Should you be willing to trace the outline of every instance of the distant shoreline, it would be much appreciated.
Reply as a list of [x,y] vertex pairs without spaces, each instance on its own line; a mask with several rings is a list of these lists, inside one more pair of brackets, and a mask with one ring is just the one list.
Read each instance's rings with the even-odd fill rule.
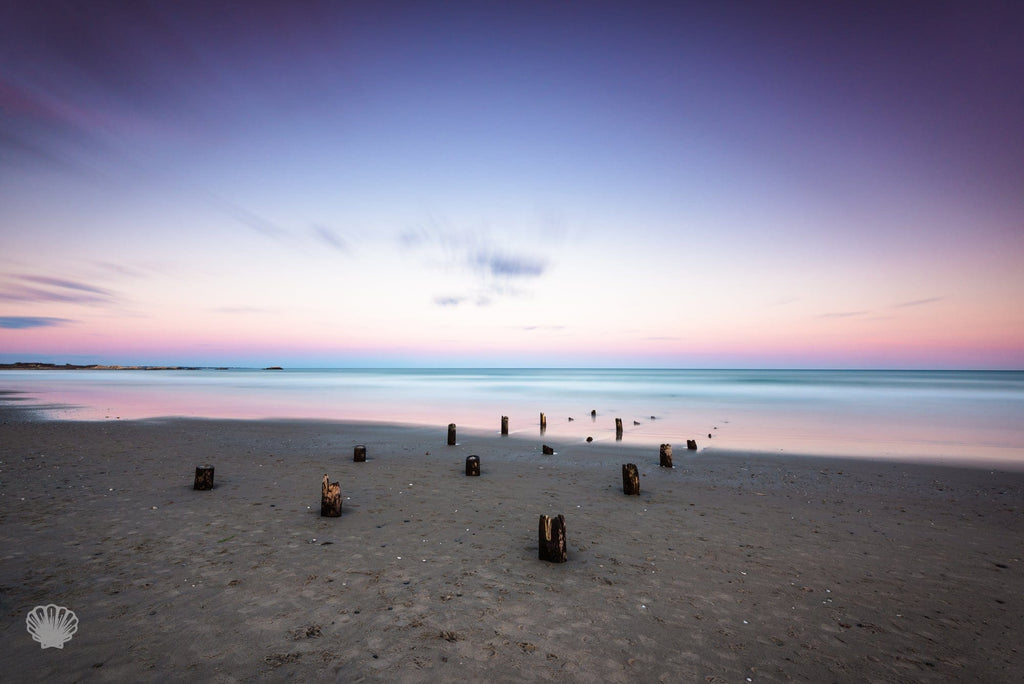
[[[177,371],[214,370],[231,370],[231,367],[221,366],[216,367],[210,366],[168,366],[134,365],[74,364],[67,363],[61,364],[35,362],[0,363],[0,370],[144,370],[165,371],[169,370]],[[285,370],[280,366],[269,366],[261,370]]]
[[80,365],[67,363],[59,364],[36,362],[18,362],[16,363],[0,364],[0,370],[227,370],[226,366],[222,368],[187,366],[159,366],[137,365],[112,365],[94,364]]

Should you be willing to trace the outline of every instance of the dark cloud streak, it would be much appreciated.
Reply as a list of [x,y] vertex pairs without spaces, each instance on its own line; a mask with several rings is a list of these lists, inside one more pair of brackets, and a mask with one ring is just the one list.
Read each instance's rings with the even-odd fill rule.
[[5,329],[29,329],[47,327],[54,327],[74,323],[70,319],[51,317],[19,316],[4,316],[0,318],[0,328]]
[[22,275],[14,278],[29,285],[15,284],[0,290],[0,301],[29,302],[54,302],[78,304],[111,304],[116,298],[112,291],[82,282],[44,276]]
[[48,290],[37,288],[21,286],[17,286],[0,291],[0,301],[33,302],[55,302],[81,304],[94,304],[105,303],[109,301],[108,297],[84,293]]
[[509,251],[497,246],[486,232],[454,231],[438,225],[436,220],[431,220],[429,226],[419,226],[406,229],[396,237],[400,248],[424,260],[428,267],[468,272],[474,282],[468,286],[466,294],[456,296],[440,295],[434,298],[436,306],[452,308],[471,300],[478,307],[491,306],[493,297],[522,297],[524,292],[512,284],[542,277],[548,271],[548,261],[532,255]]
[[68,289],[101,295],[109,298],[112,294],[110,291],[87,284],[74,281],[56,278],[42,276],[22,275],[19,279],[39,284],[52,286],[58,288]]
[[546,263],[542,260],[530,257],[497,253],[489,253],[484,252],[476,254],[471,261],[478,267],[482,268],[492,276],[500,278],[530,278],[542,276],[546,269]]

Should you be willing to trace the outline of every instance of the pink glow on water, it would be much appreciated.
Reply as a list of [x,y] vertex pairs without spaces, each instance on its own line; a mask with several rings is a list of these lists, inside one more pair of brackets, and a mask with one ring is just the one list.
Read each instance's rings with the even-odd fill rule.
[[[162,417],[315,419],[399,423],[437,427],[439,442],[448,423],[456,422],[461,434],[498,433],[501,415],[509,416],[513,437],[583,444],[587,436],[600,443],[615,443],[615,417],[624,421],[624,443],[652,446],[669,442],[682,452],[687,439],[694,439],[704,449],[1016,463],[1024,457],[1024,391],[1019,374],[825,372],[809,371],[519,371],[507,370],[397,371],[205,371],[10,371],[1,376],[2,388],[47,406],[52,416],[74,419],[107,420]],[[539,413],[547,414],[547,432],[539,433]]]

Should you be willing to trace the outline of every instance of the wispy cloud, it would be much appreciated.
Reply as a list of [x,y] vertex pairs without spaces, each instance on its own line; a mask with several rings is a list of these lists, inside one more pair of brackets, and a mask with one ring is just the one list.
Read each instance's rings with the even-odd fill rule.
[[275,239],[282,239],[287,235],[288,231],[270,220],[247,209],[210,193],[205,193],[207,199],[211,205],[223,213],[254,232],[263,236]]
[[818,315],[818,318],[827,319],[860,317],[871,313],[867,310],[857,310],[859,311],[833,312]]
[[106,296],[110,296],[111,293],[107,290],[85,283],[63,279],[42,276],[24,275],[19,277],[22,280],[59,288],[74,290]]
[[340,252],[349,253],[351,250],[350,244],[342,238],[334,231],[322,225],[314,225],[313,230],[315,237],[325,244]]
[[112,273],[118,276],[137,279],[146,277],[146,273],[142,270],[128,266],[124,264],[105,261],[96,261],[92,263],[98,268],[106,272]]
[[84,304],[103,304],[112,302],[116,296],[112,291],[85,283],[64,279],[30,275],[15,276],[19,282],[0,290],[0,301],[37,302],[54,302]]
[[8,158],[16,163],[44,164],[81,173],[86,171],[75,159],[84,151],[94,151],[101,146],[94,127],[90,127],[88,110],[77,105],[63,97],[30,88],[0,77],[0,107],[7,114],[0,122],[0,151],[5,152],[5,162]]
[[409,228],[398,236],[399,246],[413,252],[427,254],[433,257],[441,256],[444,267],[461,266],[483,275],[495,278],[541,277],[548,267],[545,259],[499,247],[485,232],[469,231],[461,232],[432,227]]
[[451,230],[432,221],[429,225],[410,228],[398,235],[397,240],[400,248],[424,262],[427,267],[452,272],[461,272],[469,277],[465,293],[440,295],[434,298],[435,305],[446,307],[458,306],[470,302],[479,307],[490,305],[494,298],[523,296],[528,294],[518,285],[542,277],[549,268],[548,261],[542,257],[499,246],[485,230],[461,231]]
[[906,308],[924,306],[942,301],[945,297],[929,297],[931,298],[926,298],[899,303],[894,305],[895,308]]
[[[861,318],[876,313],[870,310],[855,310],[847,311],[831,312],[817,315],[817,319],[825,319]],[[945,297],[931,297],[903,302],[891,305],[891,308],[899,309],[926,306],[942,301]],[[886,316],[876,316],[868,320],[887,320]]]
[[267,308],[252,306],[225,306],[212,309],[210,310],[216,313],[228,315],[251,314],[258,314],[271,313],[274,311]]
[[52,317],[16,316],[0,317],[0,328],[7,329],[25,329],[60,326],[74,322],[69,319]]
[[496,277],[520,278],[539,277],[545,272],[546,264],[543,260],[523,255],[517,255],[498,252],[479,252],[472,256],[472,261],[477,267],[482,269],[490,275]]

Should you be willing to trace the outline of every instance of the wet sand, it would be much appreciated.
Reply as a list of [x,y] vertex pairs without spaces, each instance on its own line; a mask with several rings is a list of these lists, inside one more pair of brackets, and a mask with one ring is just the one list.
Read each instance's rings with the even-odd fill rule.
[[[1024,474],[989,469],[742,453],[690,452],[674,443],[674,469],[658,467],[658,448],[459,433],[459,445],[446,446],[446,425],[434,429],[322,422],[164,420],[160,421],[38,422],[9,410],[0,415],[0,668],[6,681],[228,681],[270,679],[361,681],[798,681],[1021,681],[1024,677]],[[40,647],[25,630],[26,612],[48,602],[74,609],[80,629],[62,649]],[[538,515],[566,516],[569,562],[552,564],[537,560]],[[324,472],[342,484],[343,517],[320,518],[320,484]],[[193,491],[194,466],[208,462],[217,467],[213,491]],[[622,494],[621,463],[640,466],[641,496]],[[465,458],[480,455],[482,476],[465,477]],[[367,445],[367,462],[352,462],[355,444]],[[554,456],[541,455],[542,440],[557,449]]]

